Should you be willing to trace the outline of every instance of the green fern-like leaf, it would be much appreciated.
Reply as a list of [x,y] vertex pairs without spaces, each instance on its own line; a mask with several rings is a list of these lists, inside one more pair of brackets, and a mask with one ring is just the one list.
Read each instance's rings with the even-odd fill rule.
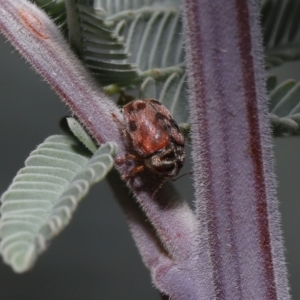
[[[135,85],[139,85],[146,76],[151,76],[148,70],[166,68],[183,63],[183,52],[181,32],[181,24],[178,6],[174,5],[178,1],[169,1],[163,4],[159,1],[152,1],[151,5],[148,0],[129,4],[128,2],[118,5],[119,1],[94,1],[90,4],[83,0],[76,1],[76,9],[70,13],[76,15],[79,26],[76,30],[70,31],[70,38],[84,62],[94,75],[98,78],[102,85],[117,84],[121,86]],[[149,2],[148,6],[142,6]],[[77,38],[80,33],[81,39]]]
[[300,0],[264,0],[261,11],[262,13],[262,25],[264,32],[264,39],[266,58],[266,64],[267,68],[275,67],[287,61],[299,59],[300,57],[300,21],[299,17],[300,13]]
[[285,81],[279,85],[269,92],[269,105],[270,119],[273,130],[274,136],[300,135],[300,83],[290,79]]
[[113,165],[113,157],[116,153],[116,144],[110,143],[103,145],[95,152],[93,156],[74,139],[67,136],[52,136],[31,153],[25,163],[25,167],[19,171],[9,188],[1,197],[2,204],[1,209],[0,231],[1,245],[0,250],[5,262],[10,265],[17,272],[23,272],[29,269],[36,259],[38,254],[46,248],[47,242],[61,231],[68,223],[80,200],[85,196],[92,184],[98,182],[104,178]]
[[[154,4],[161,4],[162,1],[156,0],[146,0],[132,1],[106,0],[95,0],[94,3],[94,7],[98,9],[102,9],[108,17],[109,16],[125,11],[130,10],[134,10],[139,9],[146,6],[150,6]],[[164,2],[168,2],[170,1],[166,1]],[[173,0],[171,1],[174,2]]]
[[86,66],[87,66],[95,77],[99,80],[102,85],[117,84],[121,86],[125,86],[129,84],[137,78],[139,70],[136,66],[128,62],[128,54],[122,38],[116,32],[115,26],[105,23],[105,11],[95,2],[96,9],[84,0],[79,0],[74,3],[74,5],[70,6],[70,14],[77,18],[74,23],[78,28],[70,30],[70,39],[73,46]]
[[[177,122],[188,122],[186,95],[186,76],[183,61],[183,52],[181,30],[181,23],[179,14],[178,1],[168,1],[164,3],[160,1],[123,2],[113,1],[92,1],[88,3],[82,0],[76,2],[77,9],[71,12],[78,17],[79,30],[69,31],[74,33],[73,40],[78,52],[86,65],[100,81],[102,85],[111,85],[105,89],[110,95],[122,88],[128,90],[137,87],[140,91],[140,98],[154,98],[162,102],[171,112]],[[77,31],[83,37],[78,42]],[[132,96],[126,98],[132,100]]]
[[158,6],[146,7],[136,10],[126,11],[106,18],[107,22],[113,22],[118,30],[118,34],[123,37],[126,47],[128,53],[130,53],[129,61],[137,65],[140,71],[150,70],[154,68],[164,68],[177,65],[183,63],[183,55],[182,38],[180,34],[181,30],[181,23],[179,13],[179,8],[170,4],[169,6]]
[[167,7],[174,6],[178,7],[181,3],[181,1],[179,0],[163,0],[165,1],[157,0],[127,0],[123,1],[117,0],[90,0],[89,4],[93,4],[93,7],[98,10],[102,10],[105,14],[107,17],[118,14],[122,12],[127,11],[137,10],[146,7],[153,7],[157,6],[161,7],[165,6]]

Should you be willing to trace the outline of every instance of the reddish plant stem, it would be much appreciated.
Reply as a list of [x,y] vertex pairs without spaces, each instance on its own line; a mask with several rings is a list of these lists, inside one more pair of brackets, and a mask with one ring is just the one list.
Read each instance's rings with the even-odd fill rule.
[[186,0],[184,6],[187,63],[189,78],[189,99],[193,148],[194,174],[196,194],[196,206],[199,224],[198,231],[201,251],[208,254],[211,265],[210,271],[211,285],[215,286],[214,297],[218,299],[289,299],[286,270],[283,252],[283,246],[277,200],[275,194],[271,138],[267,115],[267,99],[265,87],[261,38],[258,22],[259,8],[255,1],[247,0],[212,1],[206,0]]

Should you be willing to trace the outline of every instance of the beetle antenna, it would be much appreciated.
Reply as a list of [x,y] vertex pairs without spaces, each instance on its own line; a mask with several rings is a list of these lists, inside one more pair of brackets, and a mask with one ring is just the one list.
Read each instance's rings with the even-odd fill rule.
[[193,175],[193,171],[188,171],[190,172],[187,172],[173,179],[170,180],[175,181],[176,181],[182,177],[188,174]]

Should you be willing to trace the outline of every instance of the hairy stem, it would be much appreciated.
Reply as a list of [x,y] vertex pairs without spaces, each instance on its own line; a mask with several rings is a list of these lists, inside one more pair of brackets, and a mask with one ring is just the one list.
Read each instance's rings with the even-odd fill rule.
[[278,202],[275,195],[275,188],[270,130],[267,115],[267,103],[261,34],[258,22],[259,8],[257,1],[251,0],[229,0],[225,2],[220,0],[184,0],[184,13],[189,91],[189,106],[190,106],[197,216],[199,221],[198,232],[201,250],[209,256],[211,286],[215,286],[214,299],[289,299],[286,268],[283,251],[283,245],[278,208]]

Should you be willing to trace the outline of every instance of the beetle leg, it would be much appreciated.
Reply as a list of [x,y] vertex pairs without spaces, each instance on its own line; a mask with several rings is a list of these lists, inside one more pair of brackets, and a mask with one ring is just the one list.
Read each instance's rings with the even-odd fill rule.
[[144,160],[144,159],[137,155],[129,153],[126,153],[126,159],[131,160],[140,161]]
[[114,113],[111,113],[111,115],[115,123],[117,123],[118,126],[122,128],[123,127],[122,123],[117,117]]
[[119,157],[115,158],[115,164],[120,165],[126,162],[127,161],[126,158],[122,157]]
[[128,174],[122,176],[122,179],[125,180],[126,180],[135,176],[136,173],[140,173],[140,172],[144,171],[145,167],[144,165],[140,165],[136,166],[132,169],[130,170]]
[[111,113],[112,118],[113,120],[117,125],[122,134],[124,135],[124,125],[122,123],[117,117],[114,113]]
[[128,147],[132,147],[132,144],[131,139],[129,134],[125,129],[124,125],[123,124],[117,117],[114,113],[111,113],[112,118],[113,120],[117,125],[119,129],[122,136],[126,138],[125,143],[127,147],[128,149]]
[[139,156],[134,154],[128,153],[126,153],[125,157],[118,157],[115,159],[115,163],[119,165],[126,163],[131,160],[137,161],[141,161],[144,159]]

